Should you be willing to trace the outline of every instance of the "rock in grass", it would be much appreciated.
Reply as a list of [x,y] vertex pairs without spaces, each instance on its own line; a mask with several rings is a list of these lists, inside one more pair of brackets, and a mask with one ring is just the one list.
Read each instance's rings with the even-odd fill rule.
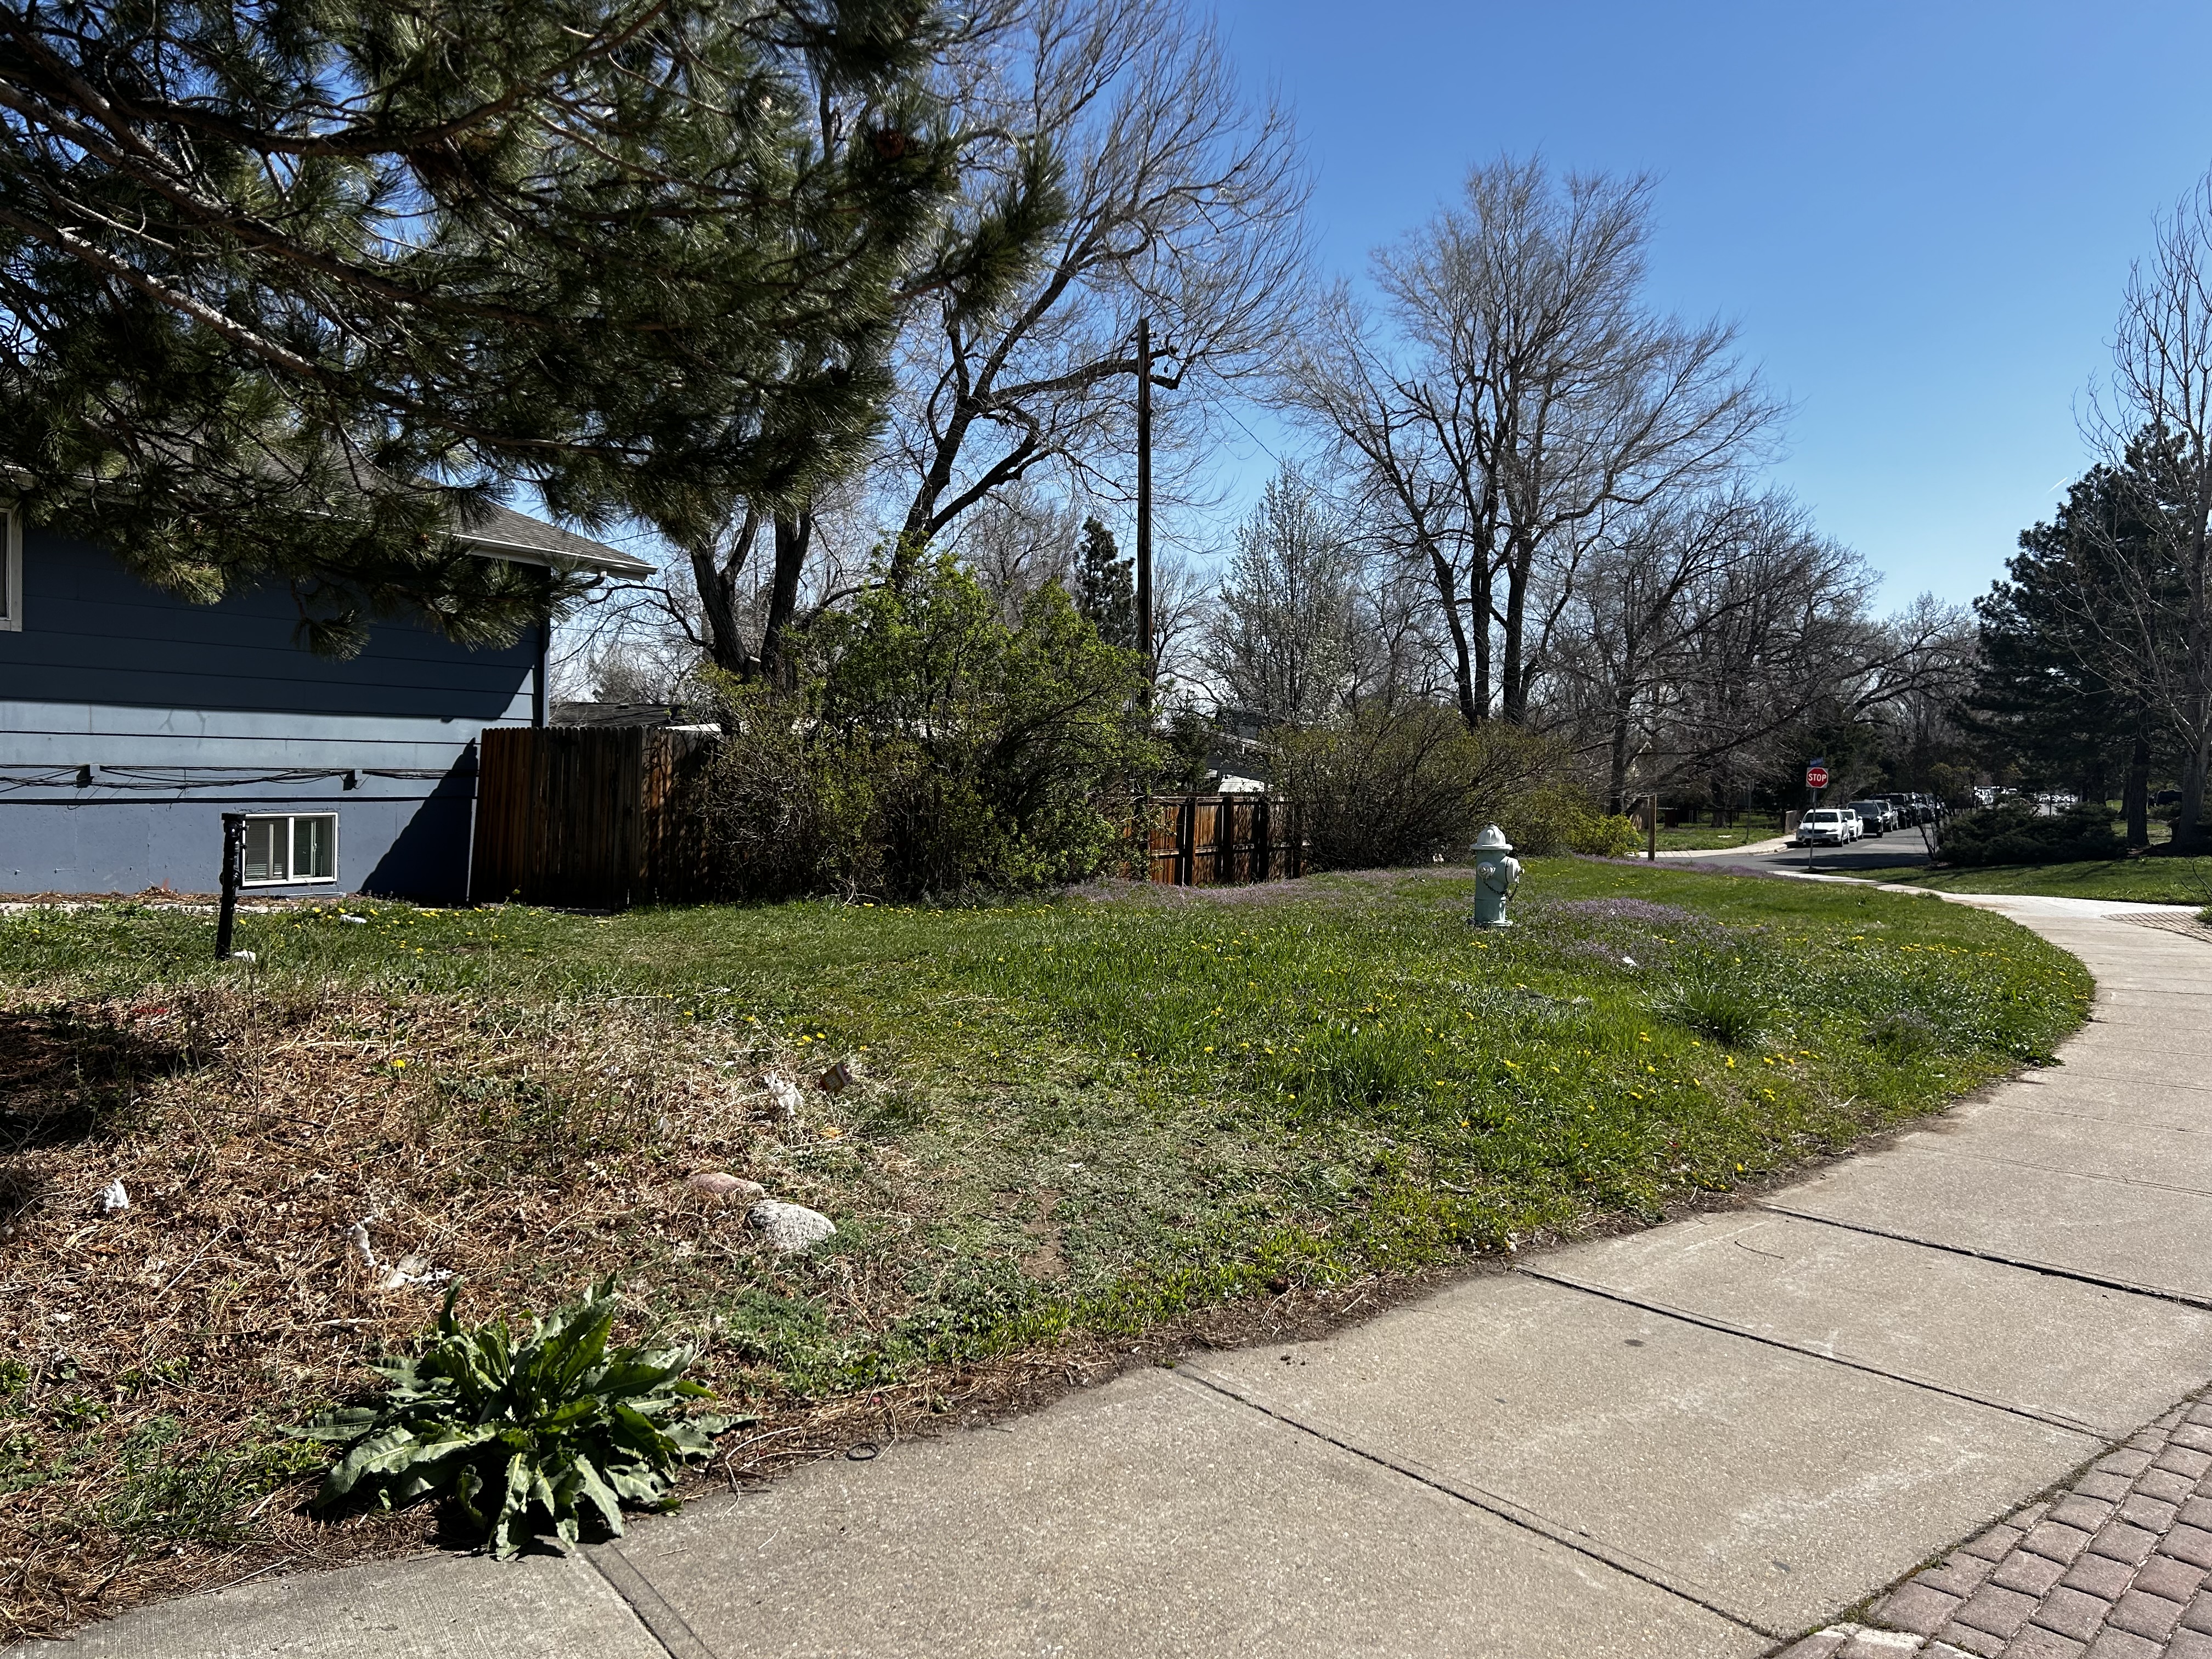
[[766,1232],[769,1244],[778,1254],[792,1254],[802,1251],[835,1234],[836,1228],[827,1216],[805,1206],[779,1200],[765,1200],[753,1205],[748,1213],[750,1224]]
[[761,1183],[722,1171],[701,1171],[689,1175],[685,1184],[692,1190],[709,1197],[724,1198],[738,1195],[757,1198],[764,1198],[767,1189]]
[[112,1214],[128,1209],[131,1204],[124,1182],[118,1177],[111,1181],[100,1193],[99,1200],[104,1213]]

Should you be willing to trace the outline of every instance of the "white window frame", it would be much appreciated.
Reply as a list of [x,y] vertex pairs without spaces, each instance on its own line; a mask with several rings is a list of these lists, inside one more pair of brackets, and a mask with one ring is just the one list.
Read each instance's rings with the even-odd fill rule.
[[[287,872],[283,878],[252,878],[245,875],[243,856],[240,866],[240,886],[258,888],[334,884],[338,879],[340,854],[338,814],[334,811],[309,811],[292,813],[254,813],[245,816],[247,826],[258,823],[283,823]],[[331,873],[326,876],[298,876],[291,870],[297,843],[295,825],[298,819],[329,819],[331,826]]]
[[0,631],[22,631],[22,542],[21,511],[12,501],[0,510],[0,517],[4,517],[4,532],[0,532]]

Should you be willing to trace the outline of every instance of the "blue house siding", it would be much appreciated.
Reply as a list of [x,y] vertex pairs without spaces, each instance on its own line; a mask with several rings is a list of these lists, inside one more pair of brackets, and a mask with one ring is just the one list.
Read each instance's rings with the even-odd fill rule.
[[194,606],[143,586],[99,549],[33,532],[24,538],[22,631],[0,633],[0,892],[127,892],[166,884],[178,890],[208,891],[216,884],[222,811],[335,811],[339,817],[337,880],[260,890],[391,893],[447,901],[465,896],[475,781],[475,738],[488,725],[530,723],[540,706],[538,642],[526,639],[503,651],[470,651],[406,623],[375,624],[362,654],[343,663],[317,658],[292,642],[297,612],[283,589],[236,595],[215,606]]

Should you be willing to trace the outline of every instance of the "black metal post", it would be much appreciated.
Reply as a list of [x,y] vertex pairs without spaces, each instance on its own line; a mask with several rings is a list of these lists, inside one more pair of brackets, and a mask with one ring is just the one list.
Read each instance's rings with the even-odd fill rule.
[[231,956],[236,905],[245,849],[246,814],[228,812],[222,814],[223,850],[220,884],[220,900],[215,955],[217,960],[228,960]]

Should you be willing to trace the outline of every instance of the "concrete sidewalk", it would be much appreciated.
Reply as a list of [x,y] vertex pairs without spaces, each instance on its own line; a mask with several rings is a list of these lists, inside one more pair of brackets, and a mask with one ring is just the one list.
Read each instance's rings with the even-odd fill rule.
[[699,1504],[576,1559],[506,1566],[440,1558],[255,1585],[132,1613],[69,1645],[83,1656],[436,1656],[440,1659],[750,1659],[796,1656],[1480,1655],[1516,1659],[1761,1656],[1822,1627],[2104,1455],[2212,1379],[2212,946],[2127,915],[2149,907],[1980,898],[2081,956],[2100,982],[2094,1022],[2043,1070],[1752,1207],[1551,1253],[1315,1343],[1215,1354],[1134,1374],[1000,1427],[893,1446],[872,1461],[819,1463],[758,1492]]

